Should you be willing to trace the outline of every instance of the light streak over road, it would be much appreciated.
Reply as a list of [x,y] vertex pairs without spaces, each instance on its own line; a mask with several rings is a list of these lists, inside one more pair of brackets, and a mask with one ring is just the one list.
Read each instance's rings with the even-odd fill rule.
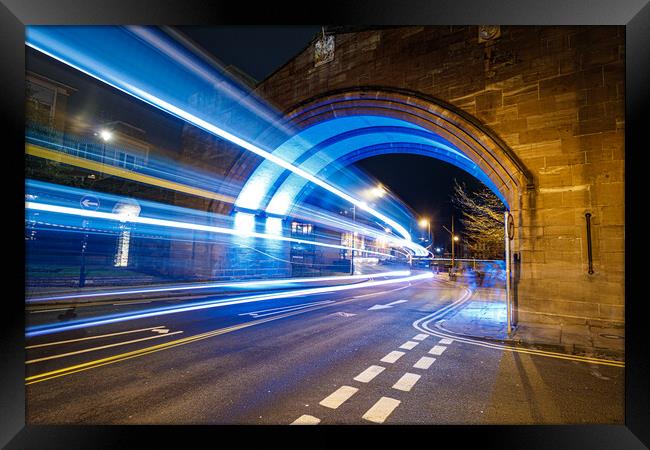
[[[133,33],[138,28],[129,30],[119,27],[103,27],[100,34],[89,27],[45,27],[29,26],[26,35],[26,45],[132,96],[184,120],[202,129],[231,142],[262,157],[332,193],[374,216],[390,226],[407,240],[411,242],[411,236],[403,226],[375,209],[314,175],[266,150],[247,139],[238,136],[218,125],[214,117],[196,108],[191,108],[181,93],[172,93],[170,84],[175,78],[184,79],[185,84],[196,83],[196,92],[201,92],[207,82],[203,71],[197,71],[195,65],[171,57],[170,48],[180,48],[179,44],[163,34],[155,41],[149,36],[146,42]],[[410,242],[409,248],[417,255],[424,256],[429,253],[420,245]],[[233,83],[222,75],[218,74],[224,85],[228,86]],[[168,73],[164,84],[162,78],[151,74]],[[161,49],[161,38],[165,40],[165,47]],[[208,68],[197,61],[198,67]],[[128,47],[128,51],[119,50],[124,46]],[[257,122],[269,122],[258,118]],[[107,48],[107,42],[112,42],[111,46]],[[226,89],[223,85],[217,89]]]
[[143,312],[109,315],[97,318],[70,322],[66,325],[50,324],[27,328],[26,337],[31,337],[62,332],[77,329],[98,326],[127,321],[192,311],[267,300],[311,295],[328,293],[379,286],[398,283],[406,283],[434,277],[432,273],[428,272],[422,274],[385,280],[368,281],[351,285],[342,285],[303,289],[286,292],[246,296],[196,303],[186,306],[177,306],[147,310]]

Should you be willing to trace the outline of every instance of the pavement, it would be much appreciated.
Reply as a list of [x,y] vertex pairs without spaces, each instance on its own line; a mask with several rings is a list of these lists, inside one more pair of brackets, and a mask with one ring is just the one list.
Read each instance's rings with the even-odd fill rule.
[[[472,297],[466,302],[462,308],[438,322],[438,328],[463,336],[516,345],[562,352],[577,355],[586,355],[624,361],[625,341],[625,326],[613,324],[566,324],[520,323],[515,325],[509,336],[507,330],[507,312],[505,300],[505,288],[496,283],[486,283],[486,287],[473,285],[471,277],[458,277],[457,282],[470,284],[474,290]],[[447,275],[436,275],[442,279],[448,279]]]

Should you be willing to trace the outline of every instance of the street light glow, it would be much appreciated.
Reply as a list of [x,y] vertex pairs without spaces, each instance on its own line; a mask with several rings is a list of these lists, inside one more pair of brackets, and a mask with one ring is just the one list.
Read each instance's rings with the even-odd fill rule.
[[453,239],[453,240],[457,242],[458,240],[459,242],[459,237],[458,236],[454,236]]
[[108,130],[104,129],[101,129],[99,133],[100,138],[105,142],[107,142],[111,140],[113,136],[112,132]]
[[370,192],[371,196],[376,198],[380,198],[384,196],[386,192],[385,191],[381,185],[378,185],[378,186],[371,189]]
[[427,227],[429,224],[429,223],[428,219],[421,219],[419,222],[419,226],[425,228],[423,227]]

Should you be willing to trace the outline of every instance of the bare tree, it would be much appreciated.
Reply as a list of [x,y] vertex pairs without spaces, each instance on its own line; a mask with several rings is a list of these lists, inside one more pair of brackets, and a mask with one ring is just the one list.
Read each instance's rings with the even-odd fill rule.
[[454,192],[452,201],[462,212],[461,222],[464,228],[469,247],[475,257],[487,259],[502,259],[504,255],[504,206],[500,199],[487,187],[475,192],[469,192],[464,182],[461,186],[455,179]]

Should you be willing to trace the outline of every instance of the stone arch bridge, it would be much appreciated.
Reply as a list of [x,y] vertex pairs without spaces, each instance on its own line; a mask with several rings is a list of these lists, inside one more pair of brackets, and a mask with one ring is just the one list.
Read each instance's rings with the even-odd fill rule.
[[[385,27],[361,30],[331,29],[335,47],[330,59],[317,59],[316,36],[310,45],[256,87],[256,93],[285,113],[285,120],[332,152],[339,163],[347,164],[379,153],[416,153],[448,161],[476,176],[498,193],[515,218],[516,227],[512,250],[516,257],[514,285],[517,295],[519,322],[577,323],[582,324],[623,323],[624,311],[624,27],[502,26],[491,37],[480,33],[480,26]],[[270,163],[189,127],[184,131],[185,159],[220,167],[230,179],[251,182]],[[267,179],[270,198],[263,204],[246,204],[246,184],[239,197],[246,208],[286,215],[288,205],[281,199],[296,198],[304,186],[293,176],[276,169]],[[588,260],[586,214],[591,214],[592,271]],[[206,208],[229,213],[233,205],[213,203]],[[322,175],[328,173],[326,165],[311,167]]]

